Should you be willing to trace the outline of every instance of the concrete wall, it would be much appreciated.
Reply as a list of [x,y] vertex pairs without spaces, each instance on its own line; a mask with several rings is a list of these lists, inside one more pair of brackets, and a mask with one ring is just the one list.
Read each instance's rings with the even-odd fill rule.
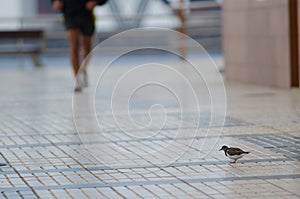
[[20,17],[32,17],[36,16],[37,12],[37,0],[10,0],[6,1],[2,0],[0,2],[0,29],[12,29],[21,28],[22,25],[20,21]]
[[225,67],[226,78],[230,81],[237,81],[262,85],[286,88],[290,87],[290,59],[289,36],[289,31],[288,0],[225,0],[223,3],[223,46],[226,68]]

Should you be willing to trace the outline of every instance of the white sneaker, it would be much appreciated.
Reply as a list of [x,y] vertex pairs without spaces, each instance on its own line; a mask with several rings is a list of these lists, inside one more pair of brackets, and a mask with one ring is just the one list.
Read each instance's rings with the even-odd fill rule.
[[81,92],[82,90],[82,83],[79,77],[77,76],[75,79],[74,93],[75,92]]
[[88,77],[86,69],[82,71],[82,86],[84,87],[88,87]]

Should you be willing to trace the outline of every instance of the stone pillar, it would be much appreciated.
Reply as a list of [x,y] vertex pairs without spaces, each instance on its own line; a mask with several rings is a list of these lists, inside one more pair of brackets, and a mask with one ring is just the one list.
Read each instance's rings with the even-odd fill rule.
[[223,46],[225,61],[225,72],[227,80],[261,85],[285,88],[291,87],[291,60],[289,12],[289,0],[225,0],[223,3]]

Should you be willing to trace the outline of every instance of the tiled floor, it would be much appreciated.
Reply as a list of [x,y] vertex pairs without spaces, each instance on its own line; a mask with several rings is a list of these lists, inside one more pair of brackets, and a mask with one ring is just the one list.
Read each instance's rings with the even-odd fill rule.
[[[208,93],[199,80],[190,74],[191,70],[184,71],[192,85],[197,85],[196,95],[201,96],[199,110],[189,105],[194,103],[188,91],[181,93],[185,88],[170,75],[158,88],[137,87],[131,86],[144,79],[149,83],[149,77],[133,76],[111,95],[110,91],[116,78],[125,76],[117,76],[131,69],[135,62],[116,63],[106,81],[93,90],[96,81],[99,76],[94,65],[89,68],[91,82],[90,87],[80,94],[73,95],[72,88],[71,69],[65,66],[52,68],[53,63],[57,64],[54,57],[43,58],[47,66],[39,70],[29,67],[1,67],[0,104],[0,162],[7,165],[0,167],[0,198],[187,198],[300,198],[300,89],[284,90],[229,83],[225,83],[227,99],[225,103],[226,107],[216,106],[217,111],[213,112],[207,100]],[[219,149],[224,144],[243,148],[251,153],[233,165]],[[208,89],[212,89],[212,96],[222,94],[219,89],[221,86],[218,74],[209,72],[203,67]],[[187,65],[177,60],[166,61],[163,63],[178,69]],[[156,70],[147,72],[150,77],[154,73],[156,78],[166,74]],[[129,101],[126,97],[127,88],[136,89]],[[165,94],[161,88],[168,88],[170,82],[170,96]],[[198,60],[198,62],[205,65],[206,61]],[[227,114],[222,114],[227,106]],[[172,97],[178,96],[177,102]],[[128,115],[127,105],[130,109]]]

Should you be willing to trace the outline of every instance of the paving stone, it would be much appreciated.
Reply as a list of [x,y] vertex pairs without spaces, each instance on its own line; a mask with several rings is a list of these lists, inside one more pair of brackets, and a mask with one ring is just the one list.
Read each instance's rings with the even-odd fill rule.
[[[185,111],[182,119],[180,109],[167,105],[168,120],[163,128],[156,122],[149,128],[137,129],[124,112],[115,115],[105,112],[99,112],[101,130],[93,124],[94,113],[87,107],[91,105],[86,99],[90,97],[91,89],[74,98],[84,105],[80,107],[80,114],[75,113],[75,118],[84,124],[78,135],[75,127],[72,106],[72,83],[68,67],[61,67],[46,67],[38,71],[27,69],[0,69],[3,77],[0,87],[1,96],[0,103],[0,162],[8,165],[0,167],[0,198],[142,198],[294,198],[299,198],[300,168],[299,129],[300,125],[299,110],[299,90],[282,91],[278,89],[232,85],[228,85],[229,106],[224,125],[220,125],[223,118],[222,114],[216,115],[216,121],[210,123],[211,112],[206,108],[200,113],[194,110]],[[250,151],[249,155],[238,161],[237,165],[229,165],[229,160],[218,150],[222,144],[237,146]],[[131,116],[144,123],[149,121],[147,106],[149,102],[145,100],[137,105],[140,109],[131,112]],[[153,121],[162,121],[165,116],[153,111],[152,116]],[[96,95],[95,106],[100,107],[107,102],[101,99]],[[114,69],[115,74],[123,72],[129,68],[123,65]],[[269,95],[254,95],[258,92],[263,93],[274,93],[271,99]],[[125,132],[115,125],[114,119],[117,119]],[[91,74],[91,78],[96,78],[96,74]],[[194,125],[199,117],[199,125]],[[182,66],[176,62],[175,66]]]

